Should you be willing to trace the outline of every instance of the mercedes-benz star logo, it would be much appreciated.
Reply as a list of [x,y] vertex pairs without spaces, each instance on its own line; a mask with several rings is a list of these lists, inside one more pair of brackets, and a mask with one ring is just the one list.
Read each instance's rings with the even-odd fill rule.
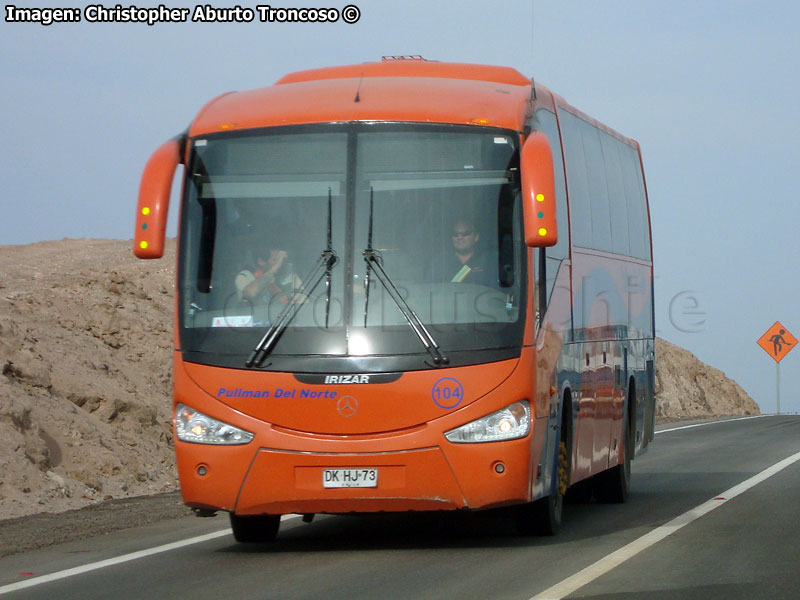
[[354,397],[348,396],[343,396],[337,403],[337,411],[342,417],[349,418],[356,414],[358,410],[358,401]]

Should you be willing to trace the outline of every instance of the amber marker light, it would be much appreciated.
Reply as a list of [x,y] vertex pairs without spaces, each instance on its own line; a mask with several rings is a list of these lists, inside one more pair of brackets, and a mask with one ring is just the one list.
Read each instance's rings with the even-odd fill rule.
[[542,227],[538,231],[539,235],[543,237],[547,235],[547,229]]
[[149,207],[143,207],[142,210],[142,214],[146,216],[150,214],[151,211]]
[[146,241],[141,241],[139,245],[141,249],[147,249],[148,245],[148,242]]
[[544,194],[539,193],[539,194],[536,195],[536,200],[539,202],[544,202]]

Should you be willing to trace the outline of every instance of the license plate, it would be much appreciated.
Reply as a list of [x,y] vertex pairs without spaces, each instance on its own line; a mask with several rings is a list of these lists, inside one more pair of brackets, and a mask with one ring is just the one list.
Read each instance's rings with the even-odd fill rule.
[[322,475],[324,488],[348,488],[353,487],[366,488],[377,487],[377,480],[378,472],[377,468],[361,468],[359,469],[323,469]]

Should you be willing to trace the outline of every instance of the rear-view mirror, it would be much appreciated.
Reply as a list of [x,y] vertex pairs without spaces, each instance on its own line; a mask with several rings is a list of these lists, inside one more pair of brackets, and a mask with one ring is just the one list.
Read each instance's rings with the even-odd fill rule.
[[137,208],[136,227],[134,237],[134,253],[138,258],[145,259],[161,258],[163,254],[168,211],[171,189],[175,170],[181,161],[181,147],[180,140],[174,139],[165,143],[155,151],[146,164],[141,180]]
[[555,245],[558,239],[557,230],[555,188],[552,153],[546,136],[540,132],[531,132],[522,148],[520,164],[525,237],[526,243],[529,247],[547,247]]

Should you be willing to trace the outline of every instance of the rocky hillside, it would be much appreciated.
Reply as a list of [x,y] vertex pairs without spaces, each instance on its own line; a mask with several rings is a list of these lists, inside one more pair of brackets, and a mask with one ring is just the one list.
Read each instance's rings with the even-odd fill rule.
[[[0,246],[0,474],[0,520],[40,512],[57,512],[109,499],[166,492],[176,488],[170,421],[170,385],[173,278],[175,258],[174,242],[168,244],[166,257],[159,261],[137,261],[130,252],[130,242],[111,240],[64,240],[20,246]],[[736,383],[681,349],[658,340],[657,387],[661,401],[658,414],[662,420],[703,416],[758,413],[758,408]]]
[[170,380],[174,247],[170,244],[166,258],[159,261],[136,261],[130,250],[130,242],[106,240],[67,240],[20,246],[0,246],[0,470],[0,519],[44,511],[61,511],[112,498],[148,494],[174,489],[177,485],[171,447]]
[[656,340],[656,372],[657,418],[664,420],[674,420],[715,416],[744,415],[760,415],[759,406],[751,399],[740,385],[728,377],[721,371],[702,362],[690,352],[661,339]]

